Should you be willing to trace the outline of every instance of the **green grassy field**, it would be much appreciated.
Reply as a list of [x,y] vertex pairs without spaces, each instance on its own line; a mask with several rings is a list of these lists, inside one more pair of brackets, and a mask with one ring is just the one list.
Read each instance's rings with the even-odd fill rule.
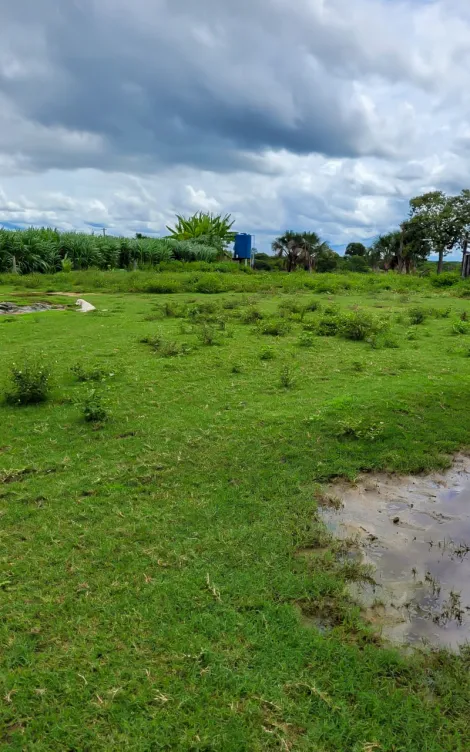
[[[360,567],[352,567],[318,521],[316,500],[328,479],[376,469],[417,472],[448,465],[453,452],[470,444],[470,334],[464,313],[470,314],[470,301],[433,289],[427,280],[407,282],[409,293],[391,277],[393,289],[376,289],[364,279],[361,289],[338,289],[335,294],[290,288],[240,293],[156,295],[96,292],[88,297],[99,312],[84,315],[68,310],[0,318],[0,381],[7,384],[10,366],[32,356],[53,368],[54,382],[50,400],[37,406],[0,406],[0,455],[1,743],[4,750],[195,750],[206,751],[307,750],[315,752],[469,752],[470,650],[454,655],[437,650],[423,655],[383,645],[346,594],[346,581],[363,576]],[[318,322],[357,314],[357,308],[370,314],[380,331],[363,341],[318,335]],[[109,418],[100,425],[83,421],[83,401],[92,388],[102,395]],[[0,300],[30,300],[30,291],[50,288],[51,280],[24,287],[8,278],[0,289]],[[100,382],[79,382],[71,369],[76,365],[101,372]],[[316,302],[322,309],[299,314],[294,308]],[[418,306],[425,321],[412,325]],[[66,290],[62,279],[52,289]]]

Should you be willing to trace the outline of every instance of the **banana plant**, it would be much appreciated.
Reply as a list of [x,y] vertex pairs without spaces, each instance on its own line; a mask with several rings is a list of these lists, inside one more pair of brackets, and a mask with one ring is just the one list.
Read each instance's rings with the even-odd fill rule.
[[176,216],[177,221],[175,227],[167,226],[172,238],[179,240],[196,240],[203,239],[206,245],[211,245],[222,250],[235,239],[235,233],[232,229],[235,220],[232,219],[230,214],[223,215],[214,215],[210,213],[198,212],[190,217],[186,218],[181,215]]

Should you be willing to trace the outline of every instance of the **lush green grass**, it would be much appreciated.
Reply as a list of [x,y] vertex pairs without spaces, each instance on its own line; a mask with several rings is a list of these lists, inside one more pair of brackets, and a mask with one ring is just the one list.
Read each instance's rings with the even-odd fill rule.
[[[261,292],[268,294],[277,291],[291,293],[304,290],[322,294],[386,291],[424,294],[437,288],[457,296],[470,296],[470,281],[460,281],[458,274],[448,273],[423,277],[391,273],[334,273],[312,274],[302,271],[289,274],[282,272],[258,272],[231,262],[210,265],[206,263],[185,263],[177,261],[161,265],[154,270],[130,272],[123,270],[108,271],[90,270],[65,273],[16,275],[10,274],[0,274],[0,285],[6,290],[26,290],[77,292],[93,291],[162,294],[192,293],[213,294],[232,292],[256,293]],[[212,265],[215,271],[209,271]]]
[[[434,292],[426,281],[410,295],[370,289],[365,275],[364,289],[332,297],[325,294],[173,295],[96,294],[88,298],[101,310],[94,314],[59,311],[0,319],[0,379],[6,380],[10,364],[35,354],[52,367],[56,378],[51,400],[40,406],[1,406],[0,469],[2,648],[2,748],[6,750],[305,750],[321,752],[361,752],[368,750],[438,752],[470,749],[470,653],[413,655],[383,645],[344,594],[351,571],[316,520],[316,493],[330,477],[380,468],[416,472],[448,464],[450,453],[469,444],[470,337],[452,331],[470,302]],[[332,305],[346,313],[358,306],[390,326],[370,342],[316,336],[315,325]],[[102,392],[110,417],[102,426],[84,422],[81,404],[91,388]],[[277,322],[279,305],[287,300],[295,304],[319,301],[323,309],[300,316],[284,305],[280,337],[264,333],[266,319]],[[70,369],[77,363],[102,375],[103,381],[81,383]],[[64,292],[99,276],[56,275]],[[408,311],[422,305],[427,311],[423,324],[411,325]],[[216,303],[209,324],[192,303]],[[177,343],[181,355],[169,358],[162,344]],[[103,277],[103,288],[113,289],[118,273]],[[215,344],[205,345],[204,327],[215,336]],[[259,326],[255,323],[254,309],[265,315]],[[8,299],[12,286],[0,291],[0,299]],[[301,275],[264,275],[293,280]],[[249,282],[257,276],[229,275]],[[450,307],[448,318],[433,315]],[[327,629],[315,627],[318,616]]]

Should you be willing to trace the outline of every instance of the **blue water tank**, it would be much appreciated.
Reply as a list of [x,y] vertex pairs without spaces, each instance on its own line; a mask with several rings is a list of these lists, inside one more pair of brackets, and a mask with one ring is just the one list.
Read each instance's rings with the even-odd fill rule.
[[234,259],[251,259],[252,241],[252,235],[245,233],[237,233],[235,237],[234,254]]

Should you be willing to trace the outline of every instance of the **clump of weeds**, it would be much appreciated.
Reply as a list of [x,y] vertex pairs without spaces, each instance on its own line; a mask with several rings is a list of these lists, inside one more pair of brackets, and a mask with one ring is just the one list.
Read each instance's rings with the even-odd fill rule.
[[10,369],[9,384],[5,393],[5,402],[11,405],[27,405],[43,403],[49,398],[51,387],[51,372],[49,366],[35,359],[29,359],[20,364],[13,364]]

